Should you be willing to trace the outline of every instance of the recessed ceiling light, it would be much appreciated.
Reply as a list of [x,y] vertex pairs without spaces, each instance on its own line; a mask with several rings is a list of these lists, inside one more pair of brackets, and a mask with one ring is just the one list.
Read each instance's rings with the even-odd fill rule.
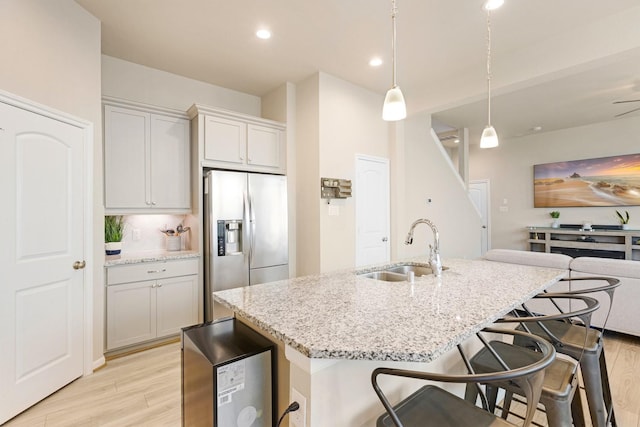
[[535,126],[530,129],[534,132],[538,132],[542,130],[542,127],[540,126]]
[[258,38],[266,40],[271,38],[271,33],[269,30],[265,29],[261,29],[256,32],[256,35]]
[[484,10],[493,10],[497,9],[503,5],[504,4],[504,0],[486,0],[483,5]]
[[369,65],[373,67],[377,67],[381,65],[382,65],[383,62],[381,58],[377,57],[373,57],[369,62]]
[[460,142],[460,139],[456,138],[453,142],[457,144]]

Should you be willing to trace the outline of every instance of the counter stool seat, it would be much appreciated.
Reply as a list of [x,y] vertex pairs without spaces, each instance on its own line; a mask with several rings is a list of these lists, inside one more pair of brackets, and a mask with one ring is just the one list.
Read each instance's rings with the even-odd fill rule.
[[[486,328],[476,335],[484,345],[490,344],[482,334],[487,333],[504,338],[508,336],[522,338],[534,342],[539,351],[535,356],[515,367],[501,365],[484,373],[475,373],[471,367],[470,362],[459,344],[457,348],[469,373],[454,375],[381,367],[374,370],[371,377],[373,387],[387,413],[378,417],[377,427],[465,427],[514,426],[510,422],[503,420],[490,411],[488,403],[480,384],[503,383],[507,382],[517,384],[526,399],[527,410],[522,423],[523,427],[530,427],[540,396],[544,375],[544,369],[550,365],[555,358],[555,350],[548,341],[530,334],[512,329],[500,329]],[[425,385],[393,407],[378,384],[378,377],[381,375],[419,379],[443,383],[463,383],[477,391],[482,397],[483,408],[479,407],[468,401],[434,385]]]
[[[562,427],[575,424],[584,425],[581,402],[579,396],[577,371],[579,362],[569,359],[556,358],[545,370],[540,401],[544,406],[549,427]],[[556,324],[564,324],[560,321],[578,319],[588,326],[593,312],[599,308],[599,302],[593,298],[581,296],[543,294],[535,297],[538,301],[545,301],[555,312],[551,314],[533,316],[527,309],[515,311],[498,322],[518,323],[517,329],[528,332],[550,341],[557,350],[565,344],[556,334],[549,334],[542,325],[543,321]],[[522,366],[541,356],[535,351],[537,344],[525,336],[516,336],[513,344],[497,341],[493,341],[471,358],[471,365],[477,373],[492,371],[504,363],[510,367]],[[503,418],[508,415],[513,394],[524,395],[516,384],[506,382],[487,385],[487,392],[490,403],[494,406],[497,399],[497,388],[503,388],[506,392],[503,408]],[[573,311],[564,313],[559,309],[560,305],[573,307]],[[588,329],[582,328],[581,340],[584,344]],[[468,386],[467,397],[474,400],[475,396]],[[542,334],[535,334],[533,328],[539,328]],[[499,356],[500,360],[495,355]]]
[[[569,356],[579,361],[590,414],[594,427],[617,426],[606,365],[606,361],[603,343],[603,333],[596,329],[588,329],[586,341],[584,337],[584,326],[569,323],[554,321],[545,321],[540,324],[561,340],[565,345],[555,348],[558,352]],[[570,290],[562,290],[561,293],[567,295],[588,295],[603,291],[609,297],[609,306],[606,318],[607,320],[613,304],[614,291],[621,284],[619,279],[610,277],[598,276],[586,276],[582,277],[562,279],[559,283],[565,283],[570,286]],[[529,332],[543,337],[547,334],[540,325],[532,325]],[[604,284],[587,288],[582,288],[578,285],[583,282],[590,283],[596,281]],[[605,330],[607,321],[606,319],[601,329]],[[553,293],[546,293],[543,295],[553,295]]]

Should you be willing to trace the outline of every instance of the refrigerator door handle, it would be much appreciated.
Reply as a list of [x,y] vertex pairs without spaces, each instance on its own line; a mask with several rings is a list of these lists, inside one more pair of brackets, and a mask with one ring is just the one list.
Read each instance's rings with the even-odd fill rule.
[[251,250],[250,245],[243,244],[249,241],[251,235],[250,230],[250,209],[251,209],[248,197],[248,193],[245,191],[243,194],[243,221],[244,225],[242,235],[243,233],[243,240],[242,251],[248,261],[247,264],[250,262],[251,254]]
[[253,198],[250,194],[249,199],[249,203],[250,227],[250,242],[249,261],[251,266],[253,254],[255,247],[255,235],[256,233],[255,228],[256,224],[255,219],[255,212],[253,208]]

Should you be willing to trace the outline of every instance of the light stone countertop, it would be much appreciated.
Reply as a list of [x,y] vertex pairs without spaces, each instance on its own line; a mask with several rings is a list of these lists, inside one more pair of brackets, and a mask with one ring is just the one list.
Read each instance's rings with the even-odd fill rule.
[[[353,270],[310,276],[215,292],[215,300],[309,358],[422,362],[432,361],[465,339],[567,275],[569,271],[479,260],[446,259],[443,263],[447,268],[440,279],[432,275],[416,277],[413,284],[406,282],[386,282],[357,276]],[[426,263],[426,259],[416,258],[408,262],[415,264]],[[380,269],[379,266],[357,270],[362,272]]]
[[162,250],[160,251],[152,251],[128,253],[122,253],[119,255],[111,255],[105,256],[105,267],[117,265],[142,263],[193,258],[199,258],[201,254],[197,251],[168,251]]

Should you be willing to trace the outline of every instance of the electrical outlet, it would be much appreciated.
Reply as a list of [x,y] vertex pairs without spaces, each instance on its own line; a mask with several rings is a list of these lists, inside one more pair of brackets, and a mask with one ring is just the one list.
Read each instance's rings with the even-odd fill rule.
[[299,405],[299,409],[297,411],[289,413],[290,421],[290,425],[293,427],[306,427],[306,399],[299,391],[292,387],[291,392],[291,402],[297,401]]
[[132,230],[132,240],[135,241],[139,241],[141,238],[141,230],[137,228],[136,228]]

